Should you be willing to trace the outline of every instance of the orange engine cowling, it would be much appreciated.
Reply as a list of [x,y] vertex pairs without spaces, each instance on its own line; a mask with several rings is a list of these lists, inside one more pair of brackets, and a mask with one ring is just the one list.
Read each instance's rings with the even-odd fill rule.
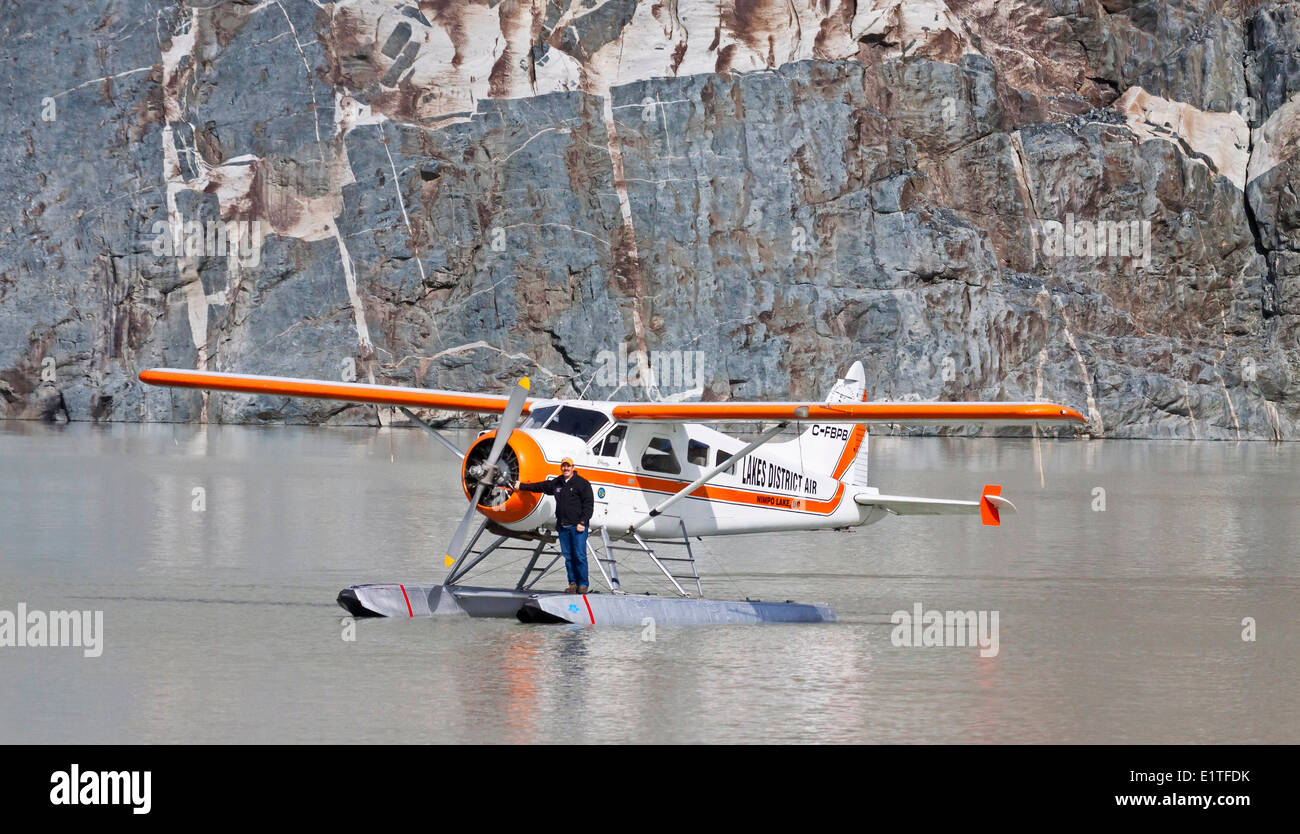
[[[516,492],[509,495],[500,486],[512,484],[516,480],[527,482],[543,481],[550,474],[559,474],[559,469],[548,464],[537,441],[522,430],[515,430],[497,462],[496,472],[477,507],[479,511],[492,520],[502,524],[508,524],[522,520],[536,509],[542,496],[538,493]],[[462,487],[468,499],[472,499],[479,482],[486,474],[485,465],[497,433],[491,430],[481,435],[467,451],[462,466]]]

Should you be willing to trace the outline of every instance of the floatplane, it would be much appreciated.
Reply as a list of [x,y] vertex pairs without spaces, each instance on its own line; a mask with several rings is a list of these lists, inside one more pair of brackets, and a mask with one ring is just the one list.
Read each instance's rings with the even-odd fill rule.
[[[353,616],[408,617],[453,614],[544,622],[641,625],[648,616],[660,624],[796,622],[834,621],[831,605],[705,598],[690,541],[708,536],[845,528],[873,524],[890,515],[978,515],[984,525],[999,526],[1002,512],[1016,510],[997,485],[985,485],[977,500],[958,500],[883,494],[867,482],[867,428],[871,423],[916,426],[971,425],[1078,425],[1087,421],[1077,410],[1044,402],[866,402],[863,364],[855,362],[822,402],[641,402],[530,398],[528,378],[521,378],[508,396],[466,392],[175,369],[150,369],[138,375],[147,384],[251,394],[311,398],[396,407],[462,460],[460,483],[469,504],[443,557],[449,571],[439,584],[363,584],[342,589],[336,601]],[[554,498],[544,494],[510,490],[514,481],[535,482],[557,476],[564,457],[571,457],[596,496],[587,561],[596,567],[607,593],[572,594],[538,587],[562,557],[557,546]],[[495,429],[483,432],[463,451],[410,409],[500,415]],[[464,582],[486,560],[511,553],[526,564],[514,587],[481,587]],[[620,559],[645,559],[666,581],[664,595],[626,593],[617,573]],[[738,439],[711,426],[729,423],[770,424],[750,440]],[[793,424],[796,436],[777,441],[778,435]]]

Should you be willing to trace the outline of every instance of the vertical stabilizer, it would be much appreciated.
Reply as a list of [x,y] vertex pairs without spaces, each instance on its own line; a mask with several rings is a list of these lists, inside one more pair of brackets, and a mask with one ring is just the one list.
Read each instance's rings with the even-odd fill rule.
[[[818,422],[804,425],[800,437],[781,445],[788,446],[790,455],[798,455],[806,472],[824,474],[848,480],[857,485],[865,486],[867,474],[867,455],[866,426],[860,424]],[[844,377],[837,380],[825,399],[828,404],[863,402],[865,393],[865,371],[861,361],[855,361]]]

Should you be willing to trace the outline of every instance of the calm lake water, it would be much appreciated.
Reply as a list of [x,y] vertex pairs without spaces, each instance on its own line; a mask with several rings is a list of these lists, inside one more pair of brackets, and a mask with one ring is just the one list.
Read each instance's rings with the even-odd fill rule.
[[[430,582],[445,574],[440,557],[464,508],[456,461],[420,431],[341,428],[45,425],[0,421],[0,610],[102,609],[104,654],[87,659],[78,648],[0,648],[0,742],[1175,742],[1300,742],[1300,444],[1224,443],[872,438],[872,483],[888,493],[974,498],[984,482],[1000,483],[1021,511],[993,530],[970,518],[894,518],[857,530],[708,539],[697,549],[707,595],[834,603],[842,621],[833,625],[659,628],[650,642],[639,628],[587,628],[451,618],[357,623],[354,641],[345,641],[337,590],[359,582]],[[973,647],[895,647],[891,613],[924,609],[998,611],[1000,652],[985,658]],[[647,564],[623,567],[626,585],[651,588]],[[512,564],[477,579],[512,584],[520,568]],[[1241,638],[1247,616],[1257,624],[1253,643]],[[196,487],[204,489],[205,510],[194,510]]]

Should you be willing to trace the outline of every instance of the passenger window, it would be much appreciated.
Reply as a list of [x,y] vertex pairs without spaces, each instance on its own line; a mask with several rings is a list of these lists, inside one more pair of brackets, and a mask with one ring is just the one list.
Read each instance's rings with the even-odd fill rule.
[[708,465],[708,458],[709,446],[701,442],[691,439],[688,443],[688,450],[687,459],[690,464],[707,467]]
[[649,443],[641,460],[641,466],[644,470],[669,474],[680,474],[680,465],[673,451],[671,441],[666,438],[654,437]]
[[627,425],[618,425],[611,430],[605,437],[601,444],[597,454],[601,456],[610,457],[616,457],[620,452],[626,432]]
[[[733,453],[717,448],[714,465],[716,466],[721,464],[729,458]],[[735,475],[735,463],[734,463],[725,470],[724,471],[730,475]]]

